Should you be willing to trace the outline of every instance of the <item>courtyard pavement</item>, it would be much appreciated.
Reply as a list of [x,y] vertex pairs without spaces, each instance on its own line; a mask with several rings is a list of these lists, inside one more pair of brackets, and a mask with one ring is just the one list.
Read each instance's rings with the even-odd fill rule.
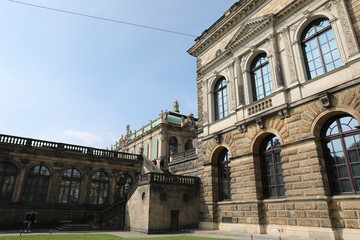
[[[174,233],[162,234],[147,234],[138,232],[124,231],[60,231],[55,229],[51,231],[51,235],[81,234],[109,234],[117,236],[124,238],[156,238],[174,236],[183,236],[206,237],[227,239],[250,240],[315,240],[313,239],[293,238],[289,237],[277,236],[265,234],[243,234],[239,233],[227,232],[216,230],[209,231],[197,230],[187,231]],[[21,233],[23,235],[50,235],[50,230],[40,229],[34,229],[33,233]],[[0,236],[19,236],[21,231],[10,230],[8,231],[0,231]]]

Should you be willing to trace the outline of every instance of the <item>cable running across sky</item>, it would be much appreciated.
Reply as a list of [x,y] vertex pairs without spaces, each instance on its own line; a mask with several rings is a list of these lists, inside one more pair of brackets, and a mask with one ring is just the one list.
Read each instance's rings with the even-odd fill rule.
[[197,36],[190,34],[174,31],[155,27],[144,25],[133,23],[118,20],[107,18],[90,15],[75,12],[54,8],[43,6],[14,0],[7,0],[14,3],[16,3],[26,5],[28,6],[40,8],[53,11],[75,15],[85,17],[101,20],[106,21],[114,22],[116,23],[128,25],[138,27],[149,29],[159,31],[170,33],[184,36],[189,37],[196,38]]

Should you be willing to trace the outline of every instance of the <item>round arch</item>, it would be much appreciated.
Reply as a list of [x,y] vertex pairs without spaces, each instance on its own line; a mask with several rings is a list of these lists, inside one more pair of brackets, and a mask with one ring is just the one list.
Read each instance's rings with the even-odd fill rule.
[[310,128],[310,133],[314,136],[318,138],[322,137],[320,135],[320,134],[322,127],[325,123],[328,120],[333,117],[337,115],[346,114],[353,116],[359,123],[360,121],[360,113],[357,111],[352,109],[342,108],[337,108],[333,110],[328,110],[321,113],[315,118],[314,118]]

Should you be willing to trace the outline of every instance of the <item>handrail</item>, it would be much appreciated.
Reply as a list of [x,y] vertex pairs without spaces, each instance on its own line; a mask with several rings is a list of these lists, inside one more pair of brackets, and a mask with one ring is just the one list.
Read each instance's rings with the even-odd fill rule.
[[113,151],[88,147],[61,143],[47,141],[35,139],[6,135],[0,134],[0,144],[4,144],[21,146],[25,147],[36,148],[51,149],[71,152],[101,157],[107,157],[121,159],[133,160],[137,160],[142,161],[143,157],[142,155],[127,153]]
[[143,163],[146,168],[152,172],[154,172],[163,173],[163,172],[160,168],[156,167],[156,165],[146,157],[144,155],[143,157],[144,159]]
[[140,180],[139,185],[143,185],[153,183],[169,183],[173,184],[190,185],[198,185],[200,181],[201,180],[197,177],[186,176],[176,175],[172,175],[161,173],[157,173],[149,172],[151,173],[141,174],[139,180]]

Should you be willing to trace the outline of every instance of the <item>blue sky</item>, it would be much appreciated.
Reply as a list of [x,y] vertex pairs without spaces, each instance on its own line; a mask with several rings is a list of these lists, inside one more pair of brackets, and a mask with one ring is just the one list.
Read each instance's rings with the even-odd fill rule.
[[[196,59],[186,52],[194,43],[195,38],[73,15],[29,6],[6,0],[0,0],[0,27],[1,31],[0,52],[0,133],[4,134],[103,148],[108,148],[125,133],[126,125],[130,124],[132,130],[140,128],[159,116],[160,110],[172,110],[172,102],[177,99],[180,104],[180,112],[185,114],[194,113],[197,117],[196,76]],[[21,0],[24,2],[74,12],[175,31],[198,36],[219,18],[236,1],[234,0],[108,0]]]

